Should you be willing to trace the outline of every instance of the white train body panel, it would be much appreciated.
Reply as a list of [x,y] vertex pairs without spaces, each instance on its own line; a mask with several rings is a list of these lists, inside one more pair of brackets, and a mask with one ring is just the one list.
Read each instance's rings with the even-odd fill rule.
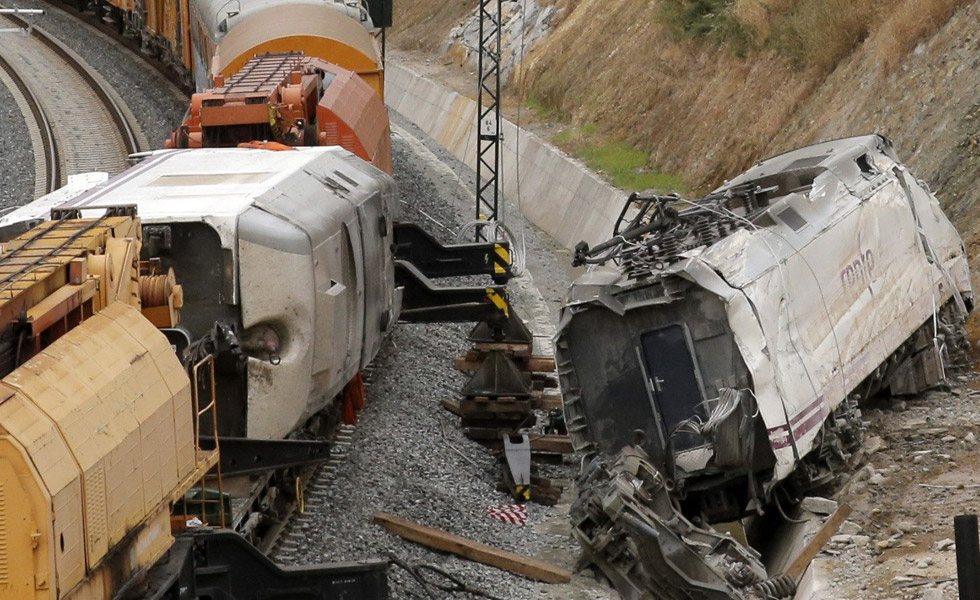
[[[641,222],[650,237],[615,237],[618,265],[595,251],[597,265],[574,283],[563,307],[556,348],[568,425],[577,449],[614,454],[641,435],[643,448],[690,492],[704,495],[704,512],[737,519],[750,499],[767,495],[773,485],[787,478],[817,445],[828,418],[850,395],[884,387],[907,389],[902,362],[915,360],[928,371],[934,363],[923,351],[943,342],[941,333],[923,340],[924,327],[936,326],[936,315],[950,305],[962,316],[972,307],[972,290],[964,245],[934,196],[897,161],[888,141],[875,135],[818,144],[766,160],[686,210],[684,206]],[[726,207],[748,193],[766,196],[749,221]],[[722,391],[738,393],[742,413],[720,411]],[[735,490],[723,499],[717,490]]]
[[[316,35],[314,23],[290,22],[297,7],[301,9],[305,6],[328,9],[329,13],[343,15],[347,31],[342,31],[343,37],[356,47],[370,48],[373,43],[372,34],[375,30],[365,4],[345,2],[338,0],[190,0],[189,5],[191,35],[194,42],[193,54],[196,91],[201,91],[212,86],[215,66],[213,60],[225,36],[236,27],[254,17],[265,21],[267,27],[285,23],[297,34]],[[261,27],[261,23],[255,23],[252,28]],[[320,17],[330,20],[329,14]],[[270,24],[268,19],[280,22]]]
[[[858,145],[853,155],[838,159],[816,178],[809,194],[791,194],[777,201],[768,212],[777,216],[789,206],[807,223],[797,230],[775,217],[773,227],[737,231],[675,269],[726,298],[730,324],[753,381],[753,387],[777,460],[777,478],[785,477],[794,467],[791,431],[799,454],[807,453],[824,420],[839,402],[955,294],[971,292],[969,270],[961,240],[932,195],[903,167],[883,153],[873,153],[875,173],[861,173],[854,158],[875,148]],[[769,162],[730,183],[762,177],[766,169],[777,171],[796,158],[788,154],[782,164]]]
[[91,208],[134,203],[144,226],[144,243],[152,245],[155,234],[169,238],[162,250],[165,262],[168,254],[185,290],[184,322],[194,339],[206,334],[215,320],[233,323],[245,348],[251,332],[271,326],[281,339],[277,357],[254,350],[247,353],[247,405],[230,433],[262,438],[282,438],[307,418],[330,404],[343,388],[377,354],[386,331],[396,322],[399,302],[394,290],[392,259],[388,250],[397,200],[392,178],[338,147],[318,147],[279,152],[245,149],[162,151],[112,179],[89,175],[73,179],[69,185],[3,217],[0,228],[46,219],[53,207]]

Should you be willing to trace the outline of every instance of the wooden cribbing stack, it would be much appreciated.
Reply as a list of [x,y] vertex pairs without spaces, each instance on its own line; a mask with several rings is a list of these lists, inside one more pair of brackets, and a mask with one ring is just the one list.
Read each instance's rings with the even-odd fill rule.
[[[504,448],[504,438],[530,430],[537,425],[537,411],[547,411],[560,418],[562,405],[555,372],[555,362],[552,357],[532,355],[532,343],[508,343],[477,341],[472,349],[455,360],[457,370],[476,372],[472,381],[463,388],[463,398],[458,400],[444,399],[441,406],[460,418],[465,436],[492,449],[503,461],[501,489],[513,493],[517,500],[529,500],[551,505],[557,503],[566,483],[524,472],[524,483],[516,482]],[[530,457],[525,454],[524,467],[530,462],[561,463],[563,455],[574,452],[568,435],[530,434],[527,439]]]
[[[484,361],[489,360],[496,361],[502,354],[508,359],[492,366],[492,381],[471,381],[463,390],[463,398],[458,401],[444,401],[443,406],[461,418],[461,424],[467,436],[477,441],[499,441],[502,435],[509,435],[536,425],[535,410],[552,410],[561,406],[561,399],[558,393],[554,358],[531,355],[531,343],[507,343],[477,342],[472,349],[455,360],[455,367],[462,371],[476,371],[485,366]],[[493,392],[494,387],[498,389],[501,381],[506,383],[504,392],[499,394]]]

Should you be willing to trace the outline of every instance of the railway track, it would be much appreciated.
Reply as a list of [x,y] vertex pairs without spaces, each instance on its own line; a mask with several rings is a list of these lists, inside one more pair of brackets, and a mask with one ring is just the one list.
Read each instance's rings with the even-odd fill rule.
[[[58,40],[37,27],[29,27],[30,34],[6,33],[0,48],[0,67],[14,84],[29,110],[29,127],[39,139],[43,158],[35,161],[35,195],[49,192],[66,182],[68,175],[90,171],[107,171],[114,175],[127,167],[127,155],[143,150],[142,136],[131,122],[130,116],[101,77]],[[17,15],[1,15],[0,27],[28,29],[29,23]]]
[[20,98],[17,101],[24,104],[34,122],[33,127],[29,126],[31,134],[35,157],[40,153],[43,158],[40,162],[35,158],[35,196],[46,194],[55,190],[61,181],[60,164],[57,144],[51,124],[38,97],[28,83],[23,79],[15,68],[0,54],[0,69],[9,79]]
[[[97,75],[60,42],[42,30],[31,28],[31,35],[37,40],[32,50],[11,51],[6,45],[0,48],[0,70],[7,72],[22,95],[35,123],[34,129],[43,144],[36,142],[35,147],[43,147],[45,160],[36,162],[36,170],[45,182],[36,185],[36,196],[48,193],[63,184],[66,176],[76,172],[99,170],[113,174],[126,168],[125,158],[128,154],[140,151],[137,134],[124,112]],[[94,102],[87,102],[88,110],[102,112],[102,120],[85,119],[97,125],[85,144],[96,150],[106,131],[116,131],[117,135],[102,149],[83,160],[67,158],[61,146],[57,119],[48,115],[65,114],[66,125],[81,109],[44,101],[42,90],[53,91],[52,81],[63,80],[60,76],[42,77],[40,82],[33,81],[24,71],[38,72],[44,65],[38,57],[33,60],[24,60],[25,66],[11,64],[14,60],[44,49],[63,60],[63,66],[57,67],[62,74],[69,66],[75,80],[80,79],[89,85],[88,95],[97,97],[103,104],[97,108]],[[272,513],[278,516],[269,524],[268,530],[260,536],[250,536],[262,552],[271,555],[274,549],[289,553],[291,546],[286,534],[294,528],[296,519],[304,514],[302,501],[314,506],[319,502],[316,490],[300,502],[267,496],[270,486],[274,486],[271,475],[255,482],[249,495],[241,499],[241,506],[234,506],[231,528],[243,532],[249,528],[245,520],[257,506],[274,506]],[[78,11],[75,7],[45,0],[39,3],[64,13],[90,29],[121,45],[148,65],[167,76],[168,80],[189,96],[188,88],[159,62],[142,53],[138,43],[102,22],[96,15]],[[329,436],[334,443],[330,460],[325,464],[295,469],[299,480],[297,490],[302,498],[303,491],[320,481],[324,474],[333,474],[348,452],[353,426],[341,426]],[[27,27],[26,21],[16,16],[2,15],[12,26]],[[67,91],[55,95],[55,101],[76,99],[77,93]],[[105,114],[111,116],[112,129],[105,129]],[[76,90],[82,87],[79,83],[70,88]],[[4,58],[9,54],[13,55],[11,61]],[[0,27],[8,26],[0,19]]]
[[193,87],[165,64],[145,52],[141,46],[139,40],[128,34],[120,32],[118,28],[108,23],[94,10],[85,11],[79,10],[76,5],[57,0],[37,0],[37,5],[56,10],[82,23],[118,44],[126,49],[160,74],[189,98],[193,91]]

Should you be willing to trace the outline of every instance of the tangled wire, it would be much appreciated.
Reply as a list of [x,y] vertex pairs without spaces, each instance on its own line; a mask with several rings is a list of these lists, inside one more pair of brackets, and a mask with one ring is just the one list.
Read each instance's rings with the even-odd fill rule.
[[417,582],[424,592],[428,599],[437,600],[437,591],[449,594],[465,594],[490,600],[504,600],[501,598],[493,595],[486,591],[467,584],[456,576],[440,568],[426,564],[410,564],[389,553],[389,563],[403,569]]

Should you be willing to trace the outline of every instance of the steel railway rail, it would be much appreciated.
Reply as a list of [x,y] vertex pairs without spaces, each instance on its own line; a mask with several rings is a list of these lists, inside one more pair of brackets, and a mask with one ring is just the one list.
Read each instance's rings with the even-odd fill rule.
[[[45,154],[43,161],[47,192],[65,183],[67,175],[92,171],[108,171],[112,174],[122,171],[127,166],[126,156],[141,151],[140,136],[124,109],[97,75],[58,40],[16,15],[2,15],[0,22],[7,26],[29,29],[30,36],[7,35],[0,50],[4,69],[17,84],[25,98],[41,133]],[[115,135],[106,135],[106,131],[114,131]]]
[[12,82],[23,99],[33,118],[35,128],[39,137],[43,151],[43,160],[35,160],[35,194],[45,194],[53,192],[59,185],[61,179],[60,162],[58,147],[51,124],[37,96],[17,70],[0,53],[0,68]]

